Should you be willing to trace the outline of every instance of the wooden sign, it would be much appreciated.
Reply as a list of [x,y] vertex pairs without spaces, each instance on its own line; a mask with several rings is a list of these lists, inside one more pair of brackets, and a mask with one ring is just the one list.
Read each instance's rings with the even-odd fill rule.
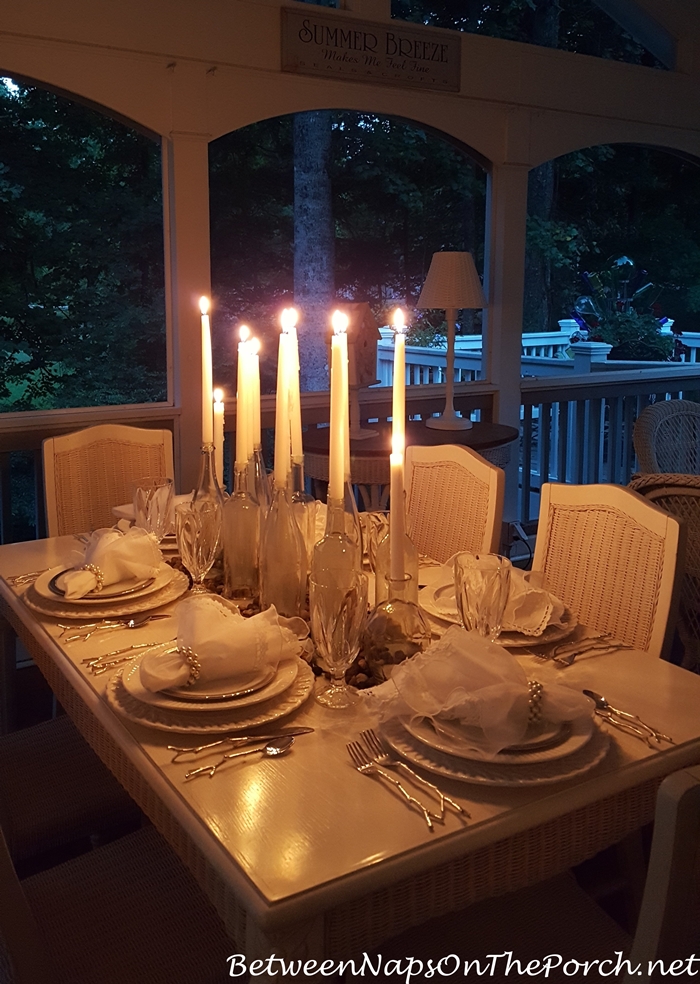
[[457,32],[433,30],[394,20],[385,22],[363,21],[330,14],[281,8],[282,70],[291,72],[455,92],[460,90],[460,65],[461,39]]

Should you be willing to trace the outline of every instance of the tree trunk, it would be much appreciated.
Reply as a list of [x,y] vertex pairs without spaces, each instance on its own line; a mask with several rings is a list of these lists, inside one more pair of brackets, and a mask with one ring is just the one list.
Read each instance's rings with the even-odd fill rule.
[[328,357],[328,339],[330,310],[335,294],[334,268],[335,254],[330,172],[331,152],[331,113],[327,111],[314,111],[294,115],[294,285],[295,301],[301,309],[299,329],[301,374],[301,389],[306,390],[324,390],[329,388]]

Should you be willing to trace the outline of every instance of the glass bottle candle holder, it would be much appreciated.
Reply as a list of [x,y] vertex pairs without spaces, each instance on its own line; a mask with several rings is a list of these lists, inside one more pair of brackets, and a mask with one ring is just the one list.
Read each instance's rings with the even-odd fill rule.
[[399,579],[386,578],[388,599],[377,605],[368,620],[363,634],[361,651],[376,681],[380,682],[390,678],[395,666],[426,648],[430,644],[431,632],[422,611],[410,598],[413,593],[411,574]]
[[234,491],[224,504],[223,519],[223,544],[224,556],[225,596],[235,602],[242,611],[259,603],[259,576],[260,520],[261,508],[248,492],[248,469],[246,464],[236,463],[234,471]]
[[[389,599],[389,588],[391,569],[391,535],[390,530],[380,541],[377,547],[375,564],[376,570],[376,584],[375,603],[378,604]],[[413,542],[406,532],[403,537],[403,570],[406,575],[410,576],[410,580],[407,584],[408,595],[405,600],[418,604],[419,572],[419,557],[418,552]]]
[[318,577],[330,570],[360,571],[362,567],[362,557],[360,547],[346,532],[346,520],[347,514],[343,500],[329,498],[327,504],[327,515],[326,532],[323,538],[314,546],[311,564],[311,576]]
[[248,489],[250,496],[260,505],[262,517],[266,514],[270,508],[272,497],[269,479],[265,465],[261,446],[257,444],[248,463]]
[[290,476],[290,488],[292,509],[304,541],[307,554],[307,569],[310,570],[313,550],[315,543],[316,500],[305,491],[304,465],[303,460],[293,461]]
[[287,488],[275,488],[269,511],[262,521],[260,560],[261,604],[264,609],[273,604],[281,616],[300,616],[306,600],[307,570],[307,558],[305,544],[294,516]]

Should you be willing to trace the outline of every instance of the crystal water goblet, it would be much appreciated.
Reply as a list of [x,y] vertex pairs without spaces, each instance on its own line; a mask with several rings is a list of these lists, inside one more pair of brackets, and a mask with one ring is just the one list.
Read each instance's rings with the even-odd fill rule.
[[469,631],[475,630],[491,641],[497,639],[500,633],[510,585],[511,563],[507,558],[497,554],[475,554],[464,552],[456,555],[454,562],[455,597],[463,626]]
[[222,504],[218,501],[207,497],[202,500],[179,504],[175,509],[176,533],[178,548],[183,563],[191,575],[193,583],[191,593],[208,593],[203,581],[213,564],[216,557],[221,537],[222,525]]
[[140,479],[132,484],[135,525],[154,534],[159,544],[169,530],[172,519],[172,509],[174,488],[172,479],[164,476],[148,476]]
[[338,709],[349,707],[358,699],[356,694],[348,689],[345,679],[345,673],[357,655],[367,612],[368,580],[366,575],[355,570],[329,569],[311,576],[309,583],[310,616],[312,637],[323,662],[331,674],[331,682],[328,688],[316,695],[316,699],[327,707]]

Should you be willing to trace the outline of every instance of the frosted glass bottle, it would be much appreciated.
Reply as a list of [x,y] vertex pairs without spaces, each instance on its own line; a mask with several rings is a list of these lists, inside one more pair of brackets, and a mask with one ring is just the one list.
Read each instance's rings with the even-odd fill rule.
[[248,492],[248,466],[236,463],[234,473],[234,491],[224,504],[223,519],[223,533],[225,596],[235,602],[242,611],[258,603],[260,590],[259,561],[261,508]]
[[261,604],[263,609],[273,604],[280,615],[289,617],[301,615],[306,599],[307,571],[307,556],[303,538],[293,514],[287,488],[275,488],[270,508],[262,524],[260,556]]

